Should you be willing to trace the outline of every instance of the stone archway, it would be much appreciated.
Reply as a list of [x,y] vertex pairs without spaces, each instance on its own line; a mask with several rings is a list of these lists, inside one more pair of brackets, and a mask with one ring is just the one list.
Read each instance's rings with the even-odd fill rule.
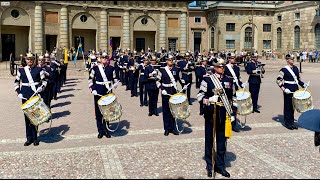
[[1,16],[1,52],[1,60],[9,60],[11,52],[13,57],[14,58],[18,58],[20,54],[25,54],[29,50],[31,50],[31,33],[30,26],[31,22],[30,17],[26,10],[19,7],[9,7],[4,10]]
[[133,30],[133,46],[139,53],[142,48],[145,52],[148,47],[153,51],[156,49],[156,41],[157,31],[157,27],[156,23],[152,17],[145,15],[139,17],[134,21]]
[[98,46],[97,41],[97,22],[95,18],[90,14],[86,12],[80,12],[73,17],[72,22],[72,33],[71,46],[77,49],[79,42],[79,36],[82,42],[82,46],[85,54],[87,51],[95,49],[96,51]]

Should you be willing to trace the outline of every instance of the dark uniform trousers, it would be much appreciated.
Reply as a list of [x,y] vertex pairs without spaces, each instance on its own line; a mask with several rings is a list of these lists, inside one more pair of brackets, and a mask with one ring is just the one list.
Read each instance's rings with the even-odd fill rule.
[[148,103],[147,96],[146,83],[143,78],[144,77],[140,77],[144,75],[140,75],[139,84],[140,101],[140,104],[143,105],[147,105]]
[[176,128],[174,128],[175,122],[175,120],[171,113],[169,103],[170,96],[166,95],[162,95],[162,102],[163,116],[164,130],[167,131],[172,131]]
[[99,134],[103,134],[108,132],[106,126],[106,122],[107,121],[103,120],[103,115],[101,114],[98,104],[98,100],[102,97],[98,96],[94,96],[95,111],[96,121],[98,132]]
[[[25,120],[26,133],[27,141],[33,141],[37,140],[37,130],[36,126],[33,125],[30,121],[28,117],[24,114]],[[24,100],[23,98],[22,103],[23,104],[28,100]]]
[[190,105],[191,103],[191,94],[192,78],[192,74],[188,75],[186,73],[185,75],[183,71],[182,74],[183,72],[182,77],[182,79],[186,82],[182,84],[183,87],[188,84],[189,84],[189,85],[186,90],[185,90],[182,92],[187,94],[188,101]]
[[147,92],[148,92],[149,100],[149,113],[156,114],[157,112],[157,105],[159,93],[159,89],[148,89]]
[[289,94],[283,93],[284,97],[284,116],[285,124],[288,125],[293,125],[294,123],[294,110],[292,100],[293,94]]
[[249,83],[249,92],[251,93],[253,108],[255,110],[259,109],[258,108],[258,102],[260,87],[260,82],[259,84]]
[[[224,158],[226,154],[227,139],[225,136],[225,127],[226,113],[226,109],[217,105],[216,114],[217,119],[216,122],[216,148],[215,165],[214,169],[224,170],[226,168],[225,165]],[[209,105],[211,106],[205,106],[204,110],[205,126],[205,159],[207,166],[207,170],[212,171],[212,163],[213,165],[212,158],[213,136],[213,129],[214,125],[213,121],[214,111],[213,105]]]
[[196,89],[199,89],[201,84],[202,79],[201,76],[201,72],[199,71],[201,71],[199,66],[196,66],[195,70],[196,82]]
[[137,96],[138,77],[137,72],[139,70],[136,70],[136,72],[134,72],[130,70],[129,73],[129,81],[131,93],[131,95]]

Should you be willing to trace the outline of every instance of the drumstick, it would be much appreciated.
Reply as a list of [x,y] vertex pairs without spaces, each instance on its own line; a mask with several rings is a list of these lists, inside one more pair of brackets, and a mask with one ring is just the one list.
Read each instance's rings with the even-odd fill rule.
[[[244,92],[245,87],[245,85],[242,89],[243,93],[242,95],[243,97],[245,90]],[[248,82],[248,79],[245,84],[246,86]]]
[[[30,99],[36,95],[36,94],[40,92],[36,91],[30,98]],[[43,86],[45,85],[41,85],[41,89]]]
[[308,87],[309,87],[310,81],[306,84],[308,85],[305,87],[303,95],[304,95]]
[[116,85],[117,84],[121,81],[119,79],[117,82],[113,84],[113,85],[110,89],[109,91],[108,89],[107,95]]

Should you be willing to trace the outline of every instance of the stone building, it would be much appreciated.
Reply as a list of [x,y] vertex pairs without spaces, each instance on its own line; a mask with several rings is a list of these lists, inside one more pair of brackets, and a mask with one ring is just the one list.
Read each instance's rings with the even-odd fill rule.
[[201,51],[211,49],[218,51],[227,50],[250,51],[251,47],[259,52],[272,50],[282,55],[290,51],[297,51],[305,49],[320,49],[320,22],[319,1],[315,2],[311,1],[256,1],[252,3],[254,1],[208,1],[206,5],[202,7],[199,5],[189,7],[189,40],[188,49]]
[[0,59],[4,60],[8,60],[11,52],[15,58],[29,50],[38,53],[43,53],[47,50],[52,51],[53,47],[65,47],[69,48],[73,47],[77,48],[80,40],[83,44],[84,51],[86,52],[91,49],[101,50],[107,50],[111,39],[112,39],[113,50],[119,47],[126,49],[146,50],[149,46],[153,51],[159,51],[161,47],[170,48],[174,50],[179,49],[182,53],[186,51],[187,47],[187,34],[188,24],[187,20],[188,2],[184,1],[83,1],[13,1],[9,2],[2,2],[0,8],[1,24]]

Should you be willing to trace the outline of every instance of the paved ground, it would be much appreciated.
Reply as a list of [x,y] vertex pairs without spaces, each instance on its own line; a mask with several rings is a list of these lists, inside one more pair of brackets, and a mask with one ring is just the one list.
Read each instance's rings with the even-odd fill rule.
[[[206,178],[204,155],[204,118],[198,115],[199,104],[195,102],[191,107],[192,114],[188,120],[185,132],[178,136],[170,135],[166,138],[163,134],[163,127],[161,105],[161,97],[158,104],[160,116],[147,117],[147,107],[139,107],[139,101],[137,97],[131,98],[121,85],[115,92],[124,109],[119,130],[113,134],[111,139],[96,139],[97,132],[95,123],[93,105],[93,98],[87,87],[87,73],[70,64],[68,72],[69,78],[57,101],[53,101],[52,113],[54,117],[50,134],[40,136],[41,141],[38,147],[30,146],[24,148],[25,134],[23,114],[20,108],[20,103],[13,90],[14,77],[9,76],[4,63],[0,63],[1,102],[0,119],[0,178],[145,178]],[[239,133],[233,133],[233,138],[228,140],[227,155],[227,169],[233,178],[320,178],[319,164],[320,155],[319,149],[314,147],[313,140],[314,133],[303,129],[291,131],[282,126],[283,118],[283,103],[282,94],[275,82],[279,68],[284,65],[285,61],[264,61],[267,65],[261,89],[259,103],[261,107],[261,114],[254,113],[248,116],[246,127]],[[320,105],[319,85],[320,64],[303,63],[302,80],[306,82],[311,80],[310,90],[313,96],[313,103],[317,109]],[[42,124],[39,131],[44,132],[50,124]],[[192,95],[195,99],[197,91],[193,85]],[[249,77],[241,71],[243,82]],[[298,119],[300,114],[296,113],[294,118]],[[216,178],[223,178],[219,174]],[[244,117],[239,118],[244,122]]]

